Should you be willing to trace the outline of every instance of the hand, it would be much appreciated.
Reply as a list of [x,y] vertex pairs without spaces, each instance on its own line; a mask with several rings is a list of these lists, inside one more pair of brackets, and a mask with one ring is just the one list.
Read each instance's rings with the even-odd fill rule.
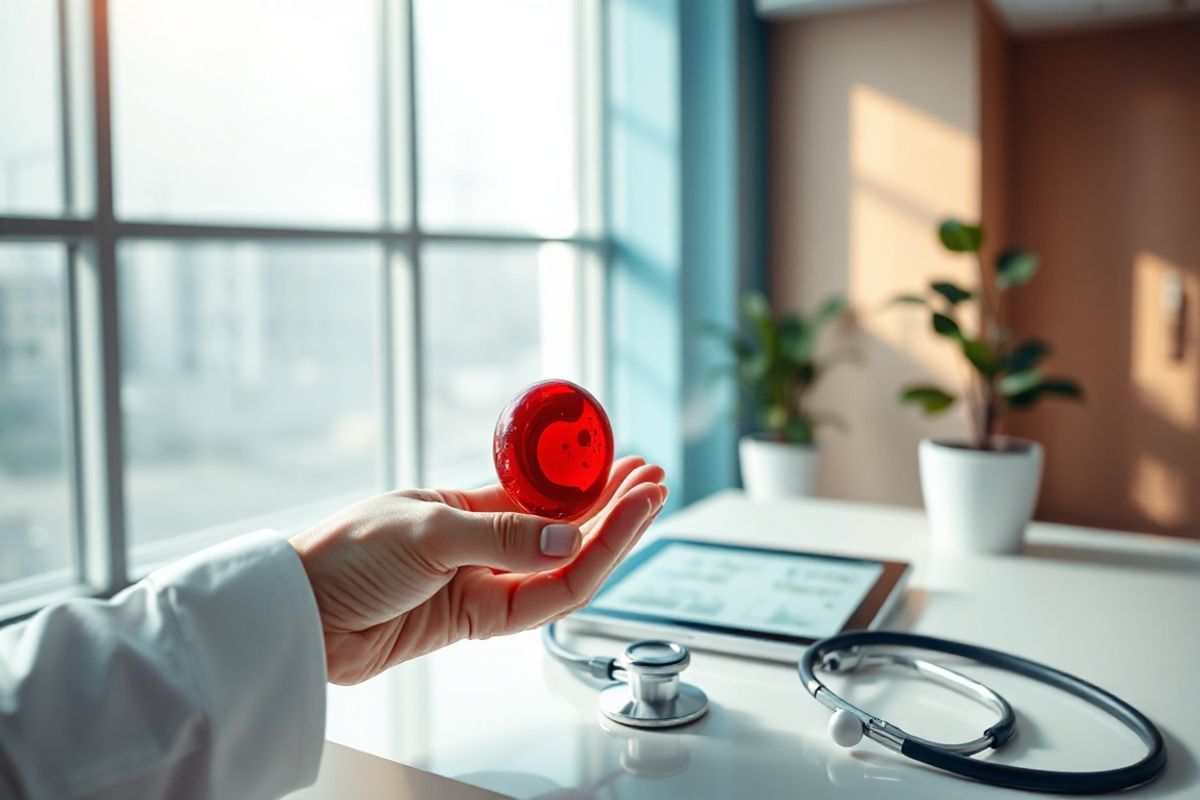
[[479,639],[522,631],[549,622],[585,605],[659,512],[667,496],[662,468],[631,456],[615,463],[603,494],[576,525],[519,513],[498,485],[470,491],[405,490],[374,496],[346,508],[291,539],[313,587],[322,623],[329,681],[346,684],[358,683],[398,663],[466,638]]

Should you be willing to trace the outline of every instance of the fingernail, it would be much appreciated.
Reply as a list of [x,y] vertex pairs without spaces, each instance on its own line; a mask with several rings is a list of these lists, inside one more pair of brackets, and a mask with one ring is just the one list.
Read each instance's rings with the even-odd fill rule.
[[545,526],[541,532],[540,543],[541,551],[545,556],[554,557],[561,557],[569,555],[576,549],[579,537],[579,531],[572,525],[558,523]]

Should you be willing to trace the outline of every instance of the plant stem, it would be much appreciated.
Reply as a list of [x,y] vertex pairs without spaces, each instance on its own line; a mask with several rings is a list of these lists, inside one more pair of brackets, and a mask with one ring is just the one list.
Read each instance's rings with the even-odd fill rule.
[[[999,290],[995,280],[995,273],[987,269],[981,251],[976,251],[979,278],[980,296],[980,309],[979,332],[980,338],[990,345],[992,352],[998,355],[999,342]],[[998,414],[998,407],[993,377],[980,374],[983,415],[976,428],[976,448],[983,450],[991,450],[993,436]]]
[[979,449],[988,451],[993,449],[993,437],[998,415],[998,408],[996,394],[994,385],[990,379],[983,379],[984,415],[981,433],[982,438]]
[[965,392],[968,408],[971,442],[972,448],[979,449],[979,434],[983,410],[981,402],[981,397],[977,387],[977,376],[972,367],[968,362],[966,366]]
[[976,251],[979,285],[980,289],[979,320],[979,336],[990,343],[993,339],[996,320],[995,298],[996,288],[986,267],[981,252]]

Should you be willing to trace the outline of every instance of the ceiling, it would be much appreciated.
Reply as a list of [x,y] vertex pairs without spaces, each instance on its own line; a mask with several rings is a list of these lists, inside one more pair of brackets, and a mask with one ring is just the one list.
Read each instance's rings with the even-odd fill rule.
[[[990,0],[1002,17],[1010,30],[1018,34],[1054,29],[1086,27],[1134,22],[1172,15],[1200,12],[1200,0]],[[873,6],[891,5],[915,0],[756,0],[759,13],[764,17],[771,18],[817,15]]]

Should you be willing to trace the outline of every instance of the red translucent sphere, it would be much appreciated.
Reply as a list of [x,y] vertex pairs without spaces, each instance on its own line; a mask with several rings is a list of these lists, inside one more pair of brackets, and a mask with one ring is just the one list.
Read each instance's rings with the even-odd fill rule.
[[494,463],[500,483],[512,501],[525,512],[557,519],[575,518],[587,510],[602,493],[611,469],[614,449],[610,423],[601,405],[589,392],[569,381],[550,380],[534,384],[516,395],[503,410],[497,422],[493,444]]

